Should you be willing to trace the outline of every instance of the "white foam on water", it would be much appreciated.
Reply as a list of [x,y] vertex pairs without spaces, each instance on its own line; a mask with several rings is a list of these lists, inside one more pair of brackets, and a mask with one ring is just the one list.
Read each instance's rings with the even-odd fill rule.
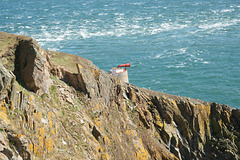
[[206,64],[210,64],[210,62],[208,61],[204,61],[200,63]]
[[219,12],[223,13],[236,11],[233,9],[224,9]]
[[188,48],[181,48],[177,50],[181,53],[179,54],[185,54]]
[[151,16],[147,17],[145,17],[144,20],[149,21],[153,21],[155,19]]
[[143,20],[143,17],[134,17],[133,20],[134,22],[138,22]]
[[199,25],[199,28],[206,30],[211,29],[222,29],[222,28],[230,26],[235,25],[239,22],[240,22],[240,20],[236,19],[227,21],[212,23],[213,24],[207,24]]
[[172,51],[164,50],[163,53],[157,54],[154,56],[147,56],[151,59],[163,59],[171,57],[173,55]]
[[132,25],[131,27],[135,29],[140,29],[142,27],[139,25]]
[[20,20],[24,18],[24,16],[19,16],[15,15],[17,16],[10,18],[11,19]]
[[161,59],[163,55],[164,54],[158,54],[153,58],[156,59]]
[[[114,36],[119,37],[127,35],[155,35],[164,32],[175,31],[183,29],[192,27],[192,20],[178,21],[170,21],[163,23],[154,20],[154,18],[151,14],[150,16],[141,14],[137,17],[127,18],[127,14],[119,12],[115,13],[114,12],[115,18],[113,22],[105,23],[101,18],[92,20],[88,19],[82,19],[80,22],[75,19],[71,20],[67,23],[72,25],[66,25],[62,26],[62,21],[50,22],[53,25],[43,26],[41,28],[41,32],[37,34],[29,35],[41,42],[55,42],[80,38],[87,39],[93,37],[107,37]],[[195,31],[189,30],[193,33],[205,31],[213,31],[227,27],[233,25],[235,25],[240,22],[240,20],[236,19],[220,22],[210,23],[202,22]],[[174,54],[186,54],[186,49],[182,48]],[[156,59],[162,58],[167,55],[158,54],[153,57]],[[224,9],[220,12],[233,12],[235,9]],[[101,16],[108,15],[108,13],[103,12],[97,14]],[[31,29],[31,26],[26,26],[22,29]],[[160,18],[164,16],[161,14],[156,14]],[[79,14],[79,12],[75,12],[75,16]],[[27,18],[32,18],[32,16],[28,16]],[[175,34],[171,37],[174,38]],[[139,3],[140,6],[143,3]],[[103,24],[103,26],[100,25]]]
[[93,33],[88,34],[91,36],[89,37],[94,37],[92,36],[96,37],[109,36],[114,36],[112,35],[121,36],[121,31],[120,29],[120,34],[116,34],[116,33],[112,31],[108,31],[102,32],[100,31]]
[[114,15],[119,16],[124,16],[126,14],[122,13],[114,13]]
[[156,81],[155,84],[160,84],[162,82],[160,81]]
[[87,30],[85,29],[81,29],[79,33],[84,39],[89,38],[90,38],[90,37]]
[[168,68],[182,68],[186,67],[186,64],[188,63],[182,62],[178,64],[171,65],[165,66]]
[[[202,24],[198,26],[199,30],[197,30],[189,32],[189,33],[194,34],[198,33],[199,32],[213,33],[214,32],[218,30],[221,30],[231,26],[237,25],[240,21],[240,19],[231,19],[233,20],[228,20],[212,23],[211,22],[206,24]],[[199,37],[202,35],[198,35]]]
[[138,5],[139,6],[145,4],[142,2],[135,2],[131,4],[134,5]]
[[160,25],[159,27],[155,25],[156,26],[148,28],[148,30],[151,36],[152,35],[157,34],[165,31],[178,30],[188,27],[188,25],[184,25],[176,23],[171,23],[172,22],[168,23],[164,23],[160,24]]
[[[101,27],[101,28],[97,26],[96,27],[92,27],[95,25],[91,25],[92,21],[91,22],[89,21],[85,23],[91,23],[87,26],[82,26],[79,32],[78,32],[81,36],[81,37],[85,39],[87,38],[105,36],[115,36],[120,37],[126,35],[134,35],[139,34],[148,35],[152,35],[157,34],[164,31],[175,30],[181,29],[188,26],[189,25],[182,25],[170,23],[166,23],[160,24],[160,27],[155,24],[155,26],[149,25],[144,25],[140,23],[136,23],[128,22],[122,17],[118,17],[116,20],[116,22],[120,22],[113,26],[106,26],[106,29]],[[75,33],[77,31],[73,29]]]
[[[181,57],[181,61],[183,61],[181,65],[178,65],[178,68],[182,67],[183,62],[185,66],[186,60],[189,61],[189,58],[186,58],[190,56],[189,55],[187,52],[188,48],[186,47],[187,48],[182,48],[170,51],[171,50],[164,50],[163,53],[156,54],[155,56],[149,56],[150,59],[172,59],[176,60],[174,59]],[[171,65],[170,67],[172,67]]]
[[108,13],[100,13],[97,15],[101,16],[108,15]]
[[[85,39],[93,37],[106,37],[113,36],[120,37],[126,35],[134,35],[138,34],[143,35],[154,35],[166,31],[177,30],[185,28],[190,26],[183,24],[179,24],[176,22],[172,22],[160,23],[158,22],[146,23],[145,24],[146,20],[153,21],[154,18],[151,16],[144,17],[140,16],[141,17],[125,18],[125,13],[115,13],[116,17],[115,22],[107,23],[106,24],[100,19],[88,20],[90,19],[84,19],[80,21],[73,19],[67,22],[69,25],[61,25],[64,24],[61,20],[57,21],[49,21],[50,25],[41,25],[40,33],[35,33],[37,34],[32,33],[29,36],[35,37],[38,41],[44,42],[45,41],[47,42],[54,41],[52,42],[61,41],[68,39],[82,38]],[[32,26],[25,26],[24,30],[25,29],[31,29]],[[104,13],[99,13],[100,15],[104,15]],[[102,26],[98,24],[104,24]],[[30,18],[32,17],[27,17]]]
[[67,37],[72,35],[70,34],[66,31],[66,33],[64,33],[64,32],[60,30],[61,31],[55,30],[57,31],[48,31],[44,29],[41,34],[34,35],[30,35],[33,37],[39,42],[59,42],[67,39],[69,38]]

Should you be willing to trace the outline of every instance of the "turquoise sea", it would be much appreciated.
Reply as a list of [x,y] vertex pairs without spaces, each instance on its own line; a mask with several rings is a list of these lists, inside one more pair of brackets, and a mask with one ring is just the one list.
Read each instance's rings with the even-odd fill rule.
[[39,1],[33,0],[0,0],[0,31],[29,36],[35,38],[44,49],[64,52],[78,55],[86,58],[90,60],[101,69],[108,71],[113,67],[123,63],[131,63],[131,67],[128,69],[130,82],[137,86],[172,94],[225,104],[235,107],[240,108],[240,0],[137,0],[43,0]]

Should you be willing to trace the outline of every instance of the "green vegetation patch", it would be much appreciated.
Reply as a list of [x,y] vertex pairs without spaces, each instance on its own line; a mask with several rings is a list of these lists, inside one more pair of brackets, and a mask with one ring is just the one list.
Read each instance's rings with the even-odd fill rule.
[[12,36],[7,34],[3,34],[1,31],[0,33],[0,55],[2,63],[8,70],[13,71],[14,69],[15,53],[18,43],[17,38],[14,36]]
[[68,71],[72,72],[73,73],[78,73],[76,65],[76,56],[64,53],[52,51],[49,51],[50,55],[51,53],[51,57],[50,59],[54,64],[62,66],[62,67]]

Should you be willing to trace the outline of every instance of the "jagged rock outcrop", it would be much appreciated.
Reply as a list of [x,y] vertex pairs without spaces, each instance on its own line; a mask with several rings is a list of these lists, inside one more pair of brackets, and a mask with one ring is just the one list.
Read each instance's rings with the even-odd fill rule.
[[[184,97],[176,96],[140,88],[133,85],[121,82],[118,78],[110,75],[96,67],[92,62],[78,56],[57,52],[45,51],[39,47],[33,39],[25,37],[0,33],[0,43],[7,42],[0,47],[3,64],[9,70],[13,70],[18,80],[14,81],[14,76],[0,65],[0,76],[8,78],[2,78],[1,87],[0,124],[0,155],[2,159],[12,158],[33,159],[37,158],[44,159],[125,159],[129,160],[142,159],[172,160],[177,159],[183,160],[194,159],[239,159],[240,153],[240,110],[224,105]],[[29,72],[26,77],[33,77],[28,83],[25,77],[25,72]],[[49,93],[40,95],[33,92],[42,93]],[[24,80],[26,86],[19,80]]]
[[[15,79],[15,76],[4,67],[0,60],[0,91],[1,95],[0,99],[1,101],[0,122],[0,131],[1,129],[0,138],[0,158],[3,159],[30,159],[30,155],[25,145],[24,138],[22,135],[15,134],[10,125],[10,122],[7,117],[7,112],[5,107],[2,107],[2,103],[3,103],[7,104],[4,102],[6,101],[13,104],[11,100],[10,93],[14,91],[11,89],[13,88],[13,84]],[[10,108],[11,109],[12,105]]]
[[17,79],[19,79],[23,80],[27,87],[29,89],[32,91],[42,93],[48,93],[48,91],[51,85],[51,81],[49,71],[49,65],[48,61],[47,52],[40,48],[36,41],[32,39],[29,39],[25,40],[20,40],[15,53],[15,69],[14,71],[16,75]]
[[[47,52],[40,47],[34,39],[28,37],[22,36],[16,36],[0,32],[1,39],[0,40],[3,38],[5,39],[9,37],[10,41],[6,41],[2,40],[1,44],[4,48],[0,55],[6,62],[6,66],[11,69],[15,69],[13,71],[16,76],[16,79],[24,85],[26,86],[26,88],[34,92],[38,92],[40,94],[48,93],[50,87],[52,83],[52,81],[50,78],[49,69],[50,65],[49,62]],[[14,68],[9,67],[9,63],[14,63]]]
[[15,77],[12,73],[13,72],[10,72],[3,66],[1,60],[0,63],[0,94],[1,92],[0,96],[0,100],[2,100],[8,96],[8,92],[10,92],[11,88],[11,86]]

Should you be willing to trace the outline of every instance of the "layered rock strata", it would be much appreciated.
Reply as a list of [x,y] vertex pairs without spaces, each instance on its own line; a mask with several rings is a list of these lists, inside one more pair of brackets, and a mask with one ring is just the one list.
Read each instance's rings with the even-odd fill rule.
[[240,136],[239,132],[240,116],[240,110],[224,105],[184,97],[176,96],[140,88],[123,82],[96,67],[93,63],[86,59],[65,53],[46,51],[40,48],[36,41],[28,37],[9,34],[0,32],[0,55],[3,66],[0,63],[0,131],[0,159],[110,159],[148,159],[169,160],[178,159],[182,160],[195,159],[239,159],[240,152]]

